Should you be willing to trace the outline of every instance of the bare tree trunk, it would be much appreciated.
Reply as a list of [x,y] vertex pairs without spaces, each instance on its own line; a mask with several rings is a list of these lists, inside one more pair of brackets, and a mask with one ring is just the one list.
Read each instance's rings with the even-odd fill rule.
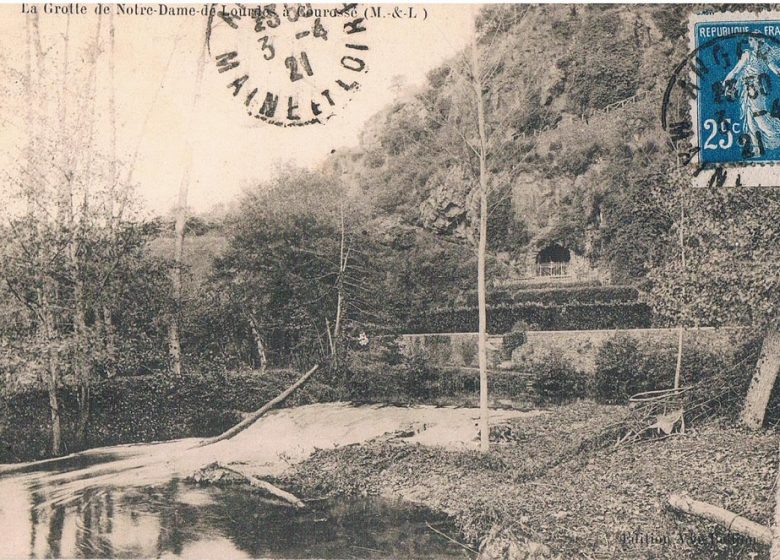
[[674,382],[674,389],[679,389],[681,381],[682,364],[683,348],[683,342],[684,330],[681,324],[678,327],[678,338],[677,353],[675,373]]
[[263,342],[258,326],[254,317],[250,314],[247,315],[249,322],[258,355],[261,375],[266,373],[267,359]]
[[326,318],[326,327],[331,355],[331,359],[330,368],[337,368],[339,340],[341,329],[344,304],[344,279],[348,264],[349,254],[349,250],[346,246],[346,233],[344,215],[343,203],[340,203],[340,241],[339,270],[336,284],[337,292],[337,299],[335,319],[332,331],[328,320]]
[[[176,209],[175,230],[174,262],[171,272],[171,280],[174,304],[174,309],[169,322],[169,353],[171,358],[172,374],[177,377],[182,375],[181,343],[180,338],[180,323],[182,303],[182,267],[183,247],[187,214],[187,204],[192,158],[192,150],[190,138],[192,132],[191,127],[186,134],[184,172],[180,184]],[[205,62],[206,46],[204,40],[199,58],[198,58],[191,115],[196,115]]]
[[[45,352],[46,381],[51,421],[51,453],[56,456],[62,453],[62,442],[60,404],[57,392],[59,387],[60,371],[59,351],[56,339],[57,323],[49,297],[50,284],[44,272],[48,258],[43,227],[39,222],[36,233],[37,237],[36,244],[38,246],[36,279],[39,314],[38,334]],[[41,45],[38,13],[27,17],[27,48],[26,71],[29,104],[27,117],[29,134],[34,134],[35,126],[34,105],[42,106],[43,102],[36,104],[32,102],[41,91],[39,80],[43,67],[43,53]],[[30,219],[35,220],[36,204],[34,200],[38,196],[37,185],[33,184],[28,195],[28,212]],[[35,151],[33,138],[29,139],[28,145],[27,162],[30,179],[38,175],[32,171],[32,163]],[[35,69],[32,68],[32,56],[35,52]]]
[[[681,199],[679,234],[679,239],[681,255],[681,269],[684,276],[686,265],[686,261],[684,237],[685,211],[685,201],[684,196],[683,183],[681,183]],[[678,327],[678,342],[677,357],[674,381],[674,389],[679,389],[681,381],[682,369],[683,343],[684,331],[683,326],[681,321]],[[682,303],[685,304],[685,287],[683,283],[682,294]],[[679,156],[678,154],[677,166],[680,167]]]
[[489,419],[488,396],[487,355],[486,282],[487,219],[488,209],[487,194],[488,184],[486,158],[487,143],[485,126],[484,103],[476,31],[473,32],[472,39],[472,66],[471,70],[477,110],[477,121],[479,136],[479,160],[480,164],[479,179],[480,215],[478,241],[478,280],[477,284],[479,324],[478,329],[478,357],[480,376],[480,447],[483,452],[489,451]]
[[740,419],[745,426],[755,430],[760,429],[763,423],[766,410],[780,367],[780,332],[775,328],[770,328],[765,336],[755,371],[749,387]]
[[55,328],[55,321],[50,309],[48,299],[44,292],[39,295],[44,323],[43,329],[45,346],[47,347],[47,366],[48,372],[47,385],[51,422],[51,453],[56,456],[62,454],[61,418],[60,413],[60,405],[57,392],[58,390],[60,373],[59,354],[55,342],[52,337]]
[[[179,332],[182,292],[182,274],[181,270],[182,264],[184,233],[186,218],[186,186],[180,187],[178,206],[176,212],[174,262],[171,271],[171,279],[173,302],[174,308],[169,323],[169,353],[171,360],[171,373],[178,377],[182,375],[181,348]],[[186,182],[182,181],[182,185]]]
[[[116,219],[114,206],[118,179],[116,158],[117,154],[116,146],[117,138],[116,110],[115,71],[115,31],[113,15],[113,10],[109,16],[109,105],[108,109],[109,117],[110,148],[109,175],[110,184],[106,209],[108,226],[110,230],[112,247],[115,247],[116,225]],[[102,307],[103,337],[107,359],[107,377],[113,377],[116,373],[116,357],[117,351],[116,334],[114,330],[110,302],[103,301]]]
[[[66,181],[65,189],[68,235],[69,233],[68,252],[74,285],[73,300],[73,333],[75,337],[75,352],[74,367],[78,381],[78,421],[76,439],[79,446],[85,446],[90,412],[91,370],[89,355],[89,336],[86,319],[87,305],[85,290],[85,276],[86,262],[81,254],[79,245],[85,238],[89,209],[89,196],[92,167],[87,166],[84,171],[85,175],[84,180],[80,214],[77,221],[73,205],[73,180],[75,172],[69,155],[66,159],[66,169],[70,174]],[[98,14],[94,40],[95,58],[92,62],[87,84],[91,106],[90,119],[86,126],[87,130],[86,147],[91,150],[93,144],[96,113],[96,77],[102,25],[102,15]],[[65,57],[68,52],[69,34],[65,33]],[[63,115],[67,114],[66,108],[67,102],[63,99]],[[63,97],[66,95],[65,80],[63,80]]]

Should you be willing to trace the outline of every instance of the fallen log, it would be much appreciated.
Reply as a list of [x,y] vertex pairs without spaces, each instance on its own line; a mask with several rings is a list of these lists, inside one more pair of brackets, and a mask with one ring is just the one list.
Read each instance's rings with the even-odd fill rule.
[[273,399],[265,404],[259,409],[237,424],[220,435],[204,440],[194,447],[201,447],[229,439],[248,428],[258,420],[262,416],[274,407],[288,398],[291,394],[305,383],[313,374],[318,369],[319,365],[315,365],[292,385]]
[[750,520],[735,513],[711,504],[695,500],[684,494],[670,494],[668,501],[670,506],[678,511],[710,520],[724,527],[728,530],[745,535],[763,544],[772,544],[772,532],[770,528]]
[[252,487],[261,489],[276,497],[281,499],[297,508],[301,509],[306,507],[305,503],[300,499],[294,495],[286,491],[281,489],[266,481],[244,472],[234,467],[228,467],[218,463],[217,467],[240,476],[247,480]]

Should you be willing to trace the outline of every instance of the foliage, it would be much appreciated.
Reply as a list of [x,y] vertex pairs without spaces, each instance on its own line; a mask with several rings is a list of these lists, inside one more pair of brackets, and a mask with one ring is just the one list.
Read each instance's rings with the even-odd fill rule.
[[400,364],[392,366],[380,363],[365,363],[367,364],[351,365],[345,386],[345,399],[357,402],[402,402],[407,400],[405,395],[407,366]]
[[533,379],[531,384],[537,404],[562,404],[585,397],[586,390],[585,375],[573,367],[560,352],[553,351],[541,356],[536,356],[529,366]]
[[608,188],[600,203],[604,222],[599,230],[596,255],[608,263],[612,273],[613,281],[629,283],[638,279],[643,279],[659,260],[670,254],[669,247],[673,240],[669,238],[673,217],[665,210],[669,202],[668,192],[669,188],[668,171],[674,164],[668,154],[662,153],[651,141],[633,150],[616,151],[609,165],[598,174],[597,180]]
[[511,360],[513,351],[526,343],[527,339],[526,326],[522,323],[514,324],[512,330],[503,336],[503,358],[506,360]]
[[[217,435],[241,420],[239,412],[251,412],[276,396],[295,381],[301,374],[291,370],[269,370],[263,377],[256,371],[234,373],[224,377],[214,376],[187,375],[179,378],[161,375],[149,375],[134,377],[117,377],[93,385],[93,418],[86,445],[92,447],[187,437]],[[7,394],[0,400],[0,439],[4,444],[0,450],[0,462],[37,459],[49,456],[50,446],[48,397],[43,390],[28,390]],[[58,391],[63,404],[63,439],[66,451],[78,450],[81,445],[76,440],[76,396],[74,387],[63,387]],[[333,400],[337,394],[315,377],[289,398],[282,406],[289,406]]]
[[[594,398],[599,402],[614,404],[625,404],[632,395],[641,392],[672,388],[676,366],[676,349],[672,346],[649,346],[640,344],[636,339],[627,335],[619,335],[603,343],[597,352],[593,391]],[[704,380],[711,384],[715,377],[730,369],[731,359],[694,345],[684,351],[682,366],[684,386],[690,386]]]
[[[610,303],[574,303],[566,305],[548,305],[533,303],[488,306],[488,331],[494,334],[502,334],[510,331],[516,322],[524,321],[535,330],[573,330],[596,329],[648,328],[651,322],[650,309],[646,304],[639,302],[625,302],[617,301]],[[441,333],[476,332],[477,317],[475,308],[467,306],[444,309],[435,309],[420,316],[416,321],[409,325],[409,333]]]
[[452,341],[456,351],[459,355],[464,366],[473,366],[478,354],[478,341],[475,337],[464,337],[459,340]]
[[639,294],[635,287],[627,286],[611,285],[613,286],[603,286],[585,287],[520,290],[512,293],[512,300],[516,303],[534,302],[544,304],[594,303],[626,302],[638,300]]
[[414,353],[405,360],[405,379],[404,387],[407,394],[414,399],[428,399],[436,395],[439,388],[439,383],[442,375],[438,368],[434,365],[425,351],[420,351]]
[[639,80],[639,52],[632,38],[620,36],[620,15],[614,11],[584,10],[578,21],[577,30],[574,34],[570,54],[559,63],[566,75],[566,91],[571,109],[578,114],[590,108],[600,108],[635,94]]
[[[672,184],[677,187],[665,196],[667,213],[674,217],[674,226],[667,237],[668,253],[649,275],[651,301],[656,313],[672,322],[688,325],[702,325],[743,324],[761,328],[780,315],[780,277],[777,273],[777,264],[780,260],[780,227],[776,218],[780,195],[776,190],[706,189],[687,189],[685,174],[679,173]],[[685,241],[685,264],[683,268],[679,240],[680,227]],[[685,209],[684,222],[680,217],[681,207]]]
[[217,315],[221,315],[231,339],[244,348],[253,348],[256,344],[251,328],[253,322],[273,362],[280,364],[294,363],[303,368],[331,353],[331,346],[341,346],[336,339],[348,335],[379,316],[379,308],[365,284],[372,272],[370,240],[362,227],[363,212],[357,198],[350,198],[344,186],[332,176],[290,168],[272,182],[246,194],[237,212],[229,220],[227,249],[214,262],[213,288],[207,297]]

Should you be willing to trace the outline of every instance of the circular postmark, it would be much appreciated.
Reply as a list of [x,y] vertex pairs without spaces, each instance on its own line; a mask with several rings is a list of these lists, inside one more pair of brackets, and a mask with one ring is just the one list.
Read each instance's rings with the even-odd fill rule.
[[363,77],[368,71],[367,58],[368,51],[366,19],[359,14],[357,4],[345,4],[332,7],[307,4],[285,4],[212,6],[209,12],[206,41],[210,58],[216,70],[224,79],[228,90],[253,118],[282,127],[299,126],[325,122],[345,106],[360,88]]
[[675,67],[665,89],[661,111],[661,123],[675,147],[680,164],[691,167],[695,185],[703,186],[767,186],[777,182],[763,166],[780,163],[780,20],[756,15],[740,14],[733,19],[726,13],[693,22],[691,26],[691,51]]

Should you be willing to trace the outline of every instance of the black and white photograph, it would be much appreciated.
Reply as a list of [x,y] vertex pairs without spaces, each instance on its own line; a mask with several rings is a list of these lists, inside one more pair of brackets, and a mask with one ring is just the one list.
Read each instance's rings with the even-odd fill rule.
[[543,560],[780,560],[780,49],[780,4],[410,3],[351,4],[4,3],[0,5],[0,560],[60,558]]

